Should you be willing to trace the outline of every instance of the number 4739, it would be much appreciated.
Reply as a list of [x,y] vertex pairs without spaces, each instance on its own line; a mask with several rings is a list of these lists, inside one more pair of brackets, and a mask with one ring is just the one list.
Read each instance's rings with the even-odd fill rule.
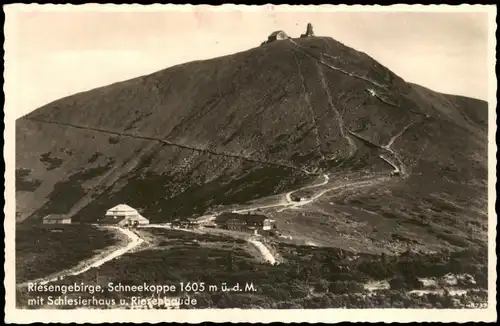
[[467,307],[470,308],[486,308],[488,307],[488,303],[486,302],[469,302],[471,303],[467,303]]

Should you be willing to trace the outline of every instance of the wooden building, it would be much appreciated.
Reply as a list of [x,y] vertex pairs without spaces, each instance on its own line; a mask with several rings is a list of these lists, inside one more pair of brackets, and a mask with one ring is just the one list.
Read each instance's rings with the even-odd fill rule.
[[194,218],[189,218],[187,219],[177,219],[172,222],[172,228],[191,229],[195,229],[200,227],[200,223]]
[[271,230],[276,228],[275,221],[268,218],[264,215],[256,214],[247,214],[227,213],[223,213],[216,217],[215,223],[221,228],[230,230],[247,232],[258,233],[262,233],[259,231],[267,230]]

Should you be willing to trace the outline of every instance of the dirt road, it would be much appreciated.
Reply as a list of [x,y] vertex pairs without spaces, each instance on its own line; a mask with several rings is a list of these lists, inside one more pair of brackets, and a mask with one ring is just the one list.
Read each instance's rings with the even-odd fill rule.
[[392,137],[386,145],[381,147],[391,153],[396,159],[398,161],[399,167],[396,166],[384,157],[380,156],[383,159],[395,167],[395,172],[399,173],[400,171],[403,176],[406,176],[406,168],[404,164],[398,154],[392,148],[393,143],[412,125],[415,123],[411,122],[405,126],[402,130]]
[[[367,179],[356,181],[334,186],[320,191],[309,198],[305,200],[297,201],[293,201],[291,197],[293,193],[303,190],[325,186],[329,183],[330,179],[328,175],[324,173],[323,177],[324,179],[321,183],[310,185],[285,193],[282,199],[280,199],[277,203],[244,208],[237,210],[232,210],[233,213],[244,213],[263,209],[274,208],[279,208],[276,212],[281,212],[287,209],[291,209],[306,205],[311,203],[318,199],[330,191],[344,189],[353,189],[370,185],[390,179],[386,177],[375,176],[367,180]],[[397,170],[397,165],[392,164]]]
[[379,155],[380,158],[389,164],[394,168],[394,171],[391,173],[399,173],[401,171],[397,165],[395,164],[385,156],[383,155]]
[[193,233],[206,234],[222,234],[239,239],[243,239],[255,246],[259,251],[263,257],[265,261],[275,264],[277,261],[276,259],[265,245],[260,241],[256,238],[248,235],[236,234],[229,230],[222,230],[206,229],[202,228],[198,229],[185,229],[181,228],[177,229],[174,229],[169,226],[158,224],[151,224],[140,227],[141,229],[154,228],[160,228],[173,230],[184,231]]
[[261,253],[265,260],[271,263],[271,264],[275,264],[276,262],[276,260],[272,254],[266,246],[261,242],[255,239],[250,239],[249,242],[255,246]]
[[86,267],[71,274],[72,275],[76,275],[81,274],[87,271],[92,268],[98,267],[113,259],[117,258],[121,256],[131,250],[140,245],[144,241],[140,237],[129,229],[122,228],[118,227],[112,227],[125,235],[129,238],[129,242],[127,246],[121,248],[98,260]]
[[[318,199],[327,193],[334,190],[338,190],[353,189],[370,185],[390,179],[388,177],[375,177],[371,179],[367,180],[357,181],[339,185],[334,186],[323,190],[310,197],[309,199],[296,202],[290,202],[284,207],[277,212],[281,212],[287,209],[291,209],[306,205],[311,203]],[[320,185],[315,186],[319,187]]]
[[329,182],[329,177],[326,173],[322,176],[324,177],[324,181],[322,183],[313,185],[306,186],[292,191],[288,192],[285,197],[288,203],[293,203],[293,201],[291,197],[291,195],[295,192],[302,190],[318,187],[325,185]]
[[293,193],[301,190],[313,188],[323,186],[327,184],[329,180],[329,176],[324,173],[324,181],[318,184],[309,185],[289,192],[285,194],[284,198],[283,198],[278,202],[273,204],[257,206],[249,207],[237,210],[234,210],[231,212],[239,214],[258,210],[263,209],[278,207],[285,207],[296,204],[291,197]]

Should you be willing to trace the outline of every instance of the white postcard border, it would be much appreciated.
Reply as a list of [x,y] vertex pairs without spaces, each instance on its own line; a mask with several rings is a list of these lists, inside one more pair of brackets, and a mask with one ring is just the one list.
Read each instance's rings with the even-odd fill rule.
[[[4,226],[5,236],[5,275],[4,284],[6,292],[5,323],[58,322],[93,323],[112,322],[184,322],[192,323],[211,322],[336,322],[344,321],[359,322],[466,322],[493,321],[497,319],[496,310],[496,215],[495,211],[496,157],[497,146],[495,141],[496,127],[496,97],[497,81],[495,73],[496,21],[496,5],[462,5],[458,6],[442,5],[394,5],[390,6],[334,5],[309,6],[273,5],[251,6],[228,4],[220,6],[167,5],[122,5],[106,4],[65,5],[13,4],[5,6],[6,22],[4,27],[5,41],[4,93],[6,99],[4,107],[5,116],[4,120],[5,126],[4,134],[5,186]],[[10,81],[16,74],[9,69],[9,36],[13,32],[9,23],[16,12],[25,11],[149,11],[168,10],[190,11],[197,10],[228,11],[240,10],[247,11],[356,11],[384,11],[399,12],[403,11],[472,12],[489,12],[489,58],[488,63],[491,68],[489,76],[489,144],[488,148],[489,194],[488,208],[489,216],[489,294],[489,307],[485,309],[324,309],[310,310],[273,310],[225,309],[203,310],[90,310],[25,310],[15,308],[15,259],[14,240],[15,218],[15,184],[14,180],[15,162],[15,118],[13,113],[17,103],[8,95],[20,90],[13,89]]]

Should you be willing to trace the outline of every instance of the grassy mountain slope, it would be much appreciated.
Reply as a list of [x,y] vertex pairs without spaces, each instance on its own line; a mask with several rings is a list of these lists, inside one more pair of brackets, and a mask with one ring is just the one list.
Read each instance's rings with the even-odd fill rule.
[[[384,151],[391,161],[401,161],[409,176],[379,187],[368,196],[359,191],[362,205],[369,206],[392,198],[372,195],[390,189],[403,208],[417,203],[434,188],[446,188],[452,198],[447,200],[472,200],[478,216],[484,220],[487,166],[487,102],[442,94],[406,82],[368,56],[329,38],[318,37],[288,41],[280,41],[228,56],[176,66],[148,75],[63,98],[34,111],[16,122],[16,188],[18,221],[34,222],[47,213],[65,213],[83,221],[95,221],[108,207],[124,202],[142,210],[143,214],[154,221],[165,221],[174,217],[196,215],[214,207],[244,202],[296,188],[323,172],[335,174],[390,171],[394,168],[378,156]],[[452,212],[459,221],[462,214],[470,217],[468,209]],[[383,148],[389,144],[394,155]],[[463,192],[455,199],[455,189]]]

